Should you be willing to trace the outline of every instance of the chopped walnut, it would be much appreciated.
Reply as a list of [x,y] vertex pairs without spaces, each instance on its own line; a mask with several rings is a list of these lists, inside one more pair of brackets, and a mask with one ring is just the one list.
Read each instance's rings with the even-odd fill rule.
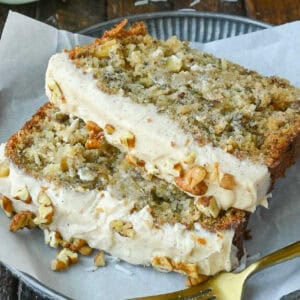
[[8,164],[4,163],[0,163],[0,178],[3,177],[8,177],[10,173],[10,169]]
[[220,186],[225,189],[229,190],[233,190],[236,184],[234,176],[230,174],[226,173],[225,173],[222,178],[220,182]]
[[214,196],[205,196],[198,198],[195,202],[195,204],[198,210],[202,213],[208,217],[212,217],[214,218],[218,217],[219,213],[220,213],[220,209],[216,200]]
[[3,210],[8,217],[12,217],[13,215],[14,208],[13,207],[12,201],[6,197],[2,195],[0,195],[0,205]]
[[128,148],[134,148],[135,146],[135,135],[131,132],[130,131],[121,136],[120,141],[122,145]]
[[145,162],[143,160],[139,160],[138,158],[131,154],[127,153],[125,156],[125,160],[130,164],[134,166],[144,167],[145,166]]
[[101,149],[102,147],[104,136],[102,128],[99,127],[95,122],[91,121],[87,121],[86,123],[86,127],[89,132],[89,137],[86,142],[85,144],[85,148],[88,149]]
[[184,174],[184,170],[181,164],[182,163],[177,163],[175,164],[174,164],[173,168],[177,173],[178,175],[176,176],[182,177]]
[[59,232],[57,231],[50,231],[47,229],[45,229],[44,232],[45,244],[46,244],[53,248],[57,248],[61,245],[62,241],[62,238]]
[[178,261],[176,261],[168,257],[164,256],[157,256],[153,258],[152,258],[151,262],[153,267],[163,271],[174,271],[185,274],[192,278],[197,278],[199,277],[198,268],[197,264]]
[[135,231],[131,222],[119,220],[115,220],[110,223],[112,229],[122,236],[132,238],[134,237],[136,232]]
[[103,251],[99,251],[94,258],[94,265],[98,267],[102,267],[106,265],[104,255]]
[[47,194],[43,191],[41,191],[38,196],[38,201],[39,205],[38,209],[39,215],[34,219],[34,223],[37,225],[41,225],[43,224],[47,225],[51,223],[54,213],[54,208],[52,204],[51,200]]
[[115,127],[114,126],[110,124],[106,124],[104,130],[105,128],[106,133],[110,135],[112,135],[115,131]]
[[90,246],[86,245],[82,247],[77,251],[82,255],[87,256],[88,256],[92,254],[93,250]]
[[21,211],[16,214],[13,217],[10,224],[10,231],[14,232],[20,229],[26,228],[31,229],[37,226],[36,225],[34,222],[35,215],[33,212],[29,211]]
[[205,169],[206,168],[204,168],[200,166],[194,166],[192,167],[186,171],[183,177],[176,177],[175,180],[176,185],[185,191],[195,195],[201,195],[205,194],[208,188],[204,181],[204,177],[205,178],[207,173]]
[[68,268],[70,264],[76,264],[78,261],[78,255],[77,253],[70,250],[71,249],[64,248],[58,253],[56,259],[52,261],[51,265],[51,269],[54,271],[60,271],[64,270]]
[[27,204],[30,204],[32,201],[32,199],[27,187],[26,186],[22,186],[24,187],[19,188],[15,193],[13,196],[16,200],[20,200]]

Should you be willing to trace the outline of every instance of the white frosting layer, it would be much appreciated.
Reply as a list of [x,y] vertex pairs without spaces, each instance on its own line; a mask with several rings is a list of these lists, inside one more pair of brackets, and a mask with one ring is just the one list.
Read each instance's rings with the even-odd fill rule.
[[[68,240],[72,237],[81,238],[87,241],[91,247],[101,249],[113,255],[133,264],[149,265],[154,256],[166,256],[177,261],[196,263],[201,274],[211,275],[223,270],[229,271],[237,264],[236,249],[232,244],[235,230],[229,230],[213,233],[203,229],[200,225],[194,230],[188,230],[181,224],[165,224],[159,228],[152,227],[153,220],[147,208],[130,214],[132,203],[112,197],[109,189],[100,193],[96,191],[82,192],[77,192],[64,188],[58,188],[44,181],[39,181],[20,170],[14,164],[10,163],[10,175],[0,179],[0,193],[11,199],[16,211],[30,210],[37,214],[38,209],[37,197],[43,187],[48,187],[47,194],[51,199],[55,211],[52,223],[49,227],[50,230],[58,230],[64,239]],[[110,221],[119,219],[132,222],[136,235],[132,238],[123,237],[113,231],[110,226]],[[25,185],[32,196],[33,203],[27,204],[13,199],[14,192]],[[0,163],[5,160],[3,143],[0,147]],[[197,243],[195,236],[206,240],[206,244]],[[104,210],[99,213],[99,209]]]
[[[248,160],[240,160],[218,148],[207,145],[201,147],[193,140],[192,136],[182,131],[177,124],[162,113],[158,114],[155,106],[151,104],[145,105],[134,103],[130,98],[117,95],[109,95],[102,92],[96,85],[97,81],[93,78],[92,74],[85,74],[75,66],[65,53],[55,55],[50,59],[46,75],[46,92],[50,100],[56,104],[64,113],[76,115],[86,121],[90,120],[95,122],[101,127],[111,123],[116,129],[113,135],[105,134],[109,143],[121,148],[120,137],[129,131],[135,134],[136,142],[134,149],[130,150],[132,154],[145,161],[147,171],[154,173],[159,177],[170,182],[174,182],[174,164],[184,161],[188,153],[195,152],[196,156],[196,164],[212,169],[215,163],[219,163],[219,178],[214,181],[208,181],[208,188],[207,195],[214,195],[221,208],[226,209],[233,207],[250,211],[254,211],[257,205],[266,205],[266,197],[270,184],[270,176],[267,166],[260,164],[256,164]],[[235,176],[236,186],[232,191],[221,188],[218,181],[225,172]],[[48,86],[54,82],[58,84],[66,100],[57,99]]]

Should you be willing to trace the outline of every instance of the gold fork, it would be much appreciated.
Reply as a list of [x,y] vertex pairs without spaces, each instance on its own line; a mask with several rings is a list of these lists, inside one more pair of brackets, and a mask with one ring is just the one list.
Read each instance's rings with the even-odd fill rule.
[[270,254],[249,265],[245,270],[239,273],[228,273],[224,272],[217,275],[205,282],[197,286],[187,289],[171,293],[161,295],[138,298],[133,299],[136,300],[201,300],[238,300],[242,299],[245,281],[251,276],[261,270],[300,256],[300,241],[297,242]]

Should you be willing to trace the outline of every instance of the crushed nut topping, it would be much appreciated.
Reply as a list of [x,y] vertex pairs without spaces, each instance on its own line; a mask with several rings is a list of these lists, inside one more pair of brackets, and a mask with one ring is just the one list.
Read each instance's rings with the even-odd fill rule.
[[236,185],[234,176],[230,174],[226,173],[222,176],[220,183],[220,186],[225,189],[229,190],[233,190],[235,186]]
[[20,200],[27,204],[30,204],[32,201],[32,199],[27,187],[26,186],[22,186],[24,187],[19,188],[15,193],[13,196],[16,200]]
[[110,124],[106,124],[104,130],[105,128],[106,133],[110,135],[112,135],[115,131],[115,127],[114,126]]
[[195,195],[201,195],[205,194],[208,188],[204,181],[204,177],[205,178],[207,173],[205,169],[206,168],[204,168],[200,166],[194,166],[190,168],[184,173],[183,177],[176,177],[175,180],[176,185],[185,191]]
[[68,268],[70,264],[76,264],[78,261],[78,255],[77,253],[70,250],[71,249],[64,248],[58,253],[56,259],[53,260],[51,264],[51,269],[54,271],[60,271],[64,270]]
[[34,223],[37,225],[42,225],[42,224],[46,225],[51,224],[54,213],[54,208],[51,201],[50,197],[43,191],[42,190],[39,194],[37,199],[39,204],[38,211],[39,212],[38,217],[37,216],[34,220]]
[[105,264],[105,259],[103,251],[98,251],[98,252],[94,258],[94,265],[98,267],[102,267],[105,266],[106,262]]
[[13,215],[14,208],[13,207],[12,201],[8,198],[2,195],[0,195],[0,205],[3,210],[7,216],[8,217],[12,217]]
[[3,162],[4,163],[0,163],[0,178],[3,177],[8,177],[10,173],[10,170],[9,165]]
[[131,132],[127,132],[127,133],[122,136],[121,136],[120,140],[122,145],[128,148],[134,148],[135,146],[135,137],[133,133]]
[[113,220],[110,224],[112,229],[116,232],[122,236],[132,238],[134,237],[136,232],[135,231],[131,222],[119,220]]
[[17,213],[13,216],[13,217],[10,224],[10,231],[14,232],[20,229],[26,228],[31,229],[37,226],[36,225],[34,222],[35,215],[33,212],[29,211],[21,211]]
[[195,200],[195,204],[198,210],[202,213],[209,217],[217,218],[220,212],[220,209],[216,200],[214,196],[203,196]]

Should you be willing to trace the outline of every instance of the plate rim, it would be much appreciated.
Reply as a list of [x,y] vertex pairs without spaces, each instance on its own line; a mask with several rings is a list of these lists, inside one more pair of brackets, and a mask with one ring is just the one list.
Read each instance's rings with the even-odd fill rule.
[[[261,31],[262,30],[273,27],[274,25],[264,22],[246,17],[242,16],[223,13],[208,12],[204,11],[199,11],[192,9],[183,9],[175,11],[168,11],[148,13],[138,14],[115,18],[107,21],[97,23],[93,25],[80,30],[77,33],[86,35],[89,31],[94,30],[100,27],[104,27],[113,25],[119,22],[124,19],[128,19],[130,21],[134,21],[144,19],[148,20],[151,19],[155,19],[167,17],[200,17],[216,19],[229,20],[233,20],[252,25],[259,27]],[[3,266],[10,270],[13,275],[18,277],[21,281],[35,291],[38,291],[41,295],[39,296],[45,296],[51,299],[72,299],[48,287],[33,277],[6,264],[2,262]]]
[[157,12],[138,14],[132,15],[115,18],[107,21],[101,22],[85,28],[77,32],[80,34],[85,34],[100,27],[104,27],[108,26],[113,25],[120,22],[125,19],[127,19],[130,21],[134,21],[143,19],[147,20],[152,19],[156,19],[166,17],[200,17],[217,19],[228,20],[233,20],[252,25],[265,29],[275,26],[269,23],[253,19],[243,16],[235,15],[224,13],[219,13],[203,11],[197,11],[193,9],[181,9],[183,10]]

